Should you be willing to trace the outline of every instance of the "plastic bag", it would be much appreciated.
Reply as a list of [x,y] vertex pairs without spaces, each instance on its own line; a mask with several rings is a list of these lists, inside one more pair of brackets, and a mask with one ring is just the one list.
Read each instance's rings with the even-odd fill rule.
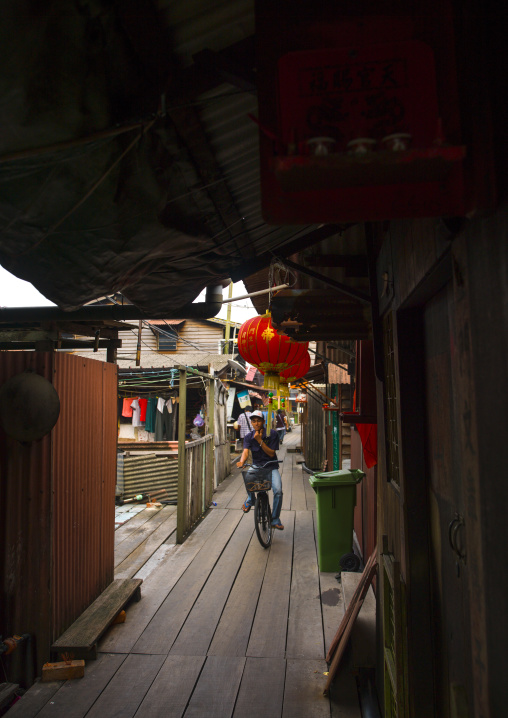
[[204,425],[204,421],[200,414],[197,414],[193,421],[194,426],[199,427],[205,426]]

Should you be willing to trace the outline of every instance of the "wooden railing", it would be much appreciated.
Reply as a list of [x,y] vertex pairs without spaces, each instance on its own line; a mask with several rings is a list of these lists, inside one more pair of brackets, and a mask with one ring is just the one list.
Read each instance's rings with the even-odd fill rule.
[[[179,431],[178,464],[177,534],[177,543],[181,543],[194,525],[205,512],[211,504],[214,487],[214,437],[213,410],[210,414],[207,427],[208,433],[203,437],[193,442],[185,442],[186,402],[186,370],[179,367],[180,371],[179,392]],[[214,379],[210,377],[209,397],[210,405],[214,406]]]

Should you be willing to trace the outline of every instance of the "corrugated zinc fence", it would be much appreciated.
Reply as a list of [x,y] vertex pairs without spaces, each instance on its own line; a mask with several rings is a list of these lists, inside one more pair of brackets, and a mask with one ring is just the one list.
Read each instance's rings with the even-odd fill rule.
[[125,497],[130,498],[141,493],[146,494],[155,493],[165,490],[166,494],[161,497],[165,500],[176,504],[178,487],[178,456],[163,456],[148,452],[135,455],[129,455],[129,451],[118,455],[117,478],[117,493]]

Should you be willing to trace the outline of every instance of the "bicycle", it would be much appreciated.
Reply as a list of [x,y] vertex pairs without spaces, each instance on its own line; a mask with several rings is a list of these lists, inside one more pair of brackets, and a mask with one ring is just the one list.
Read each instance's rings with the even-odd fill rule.
[[267,548],[271,545],[273,533],[271,508],[267,493],[271,488],[271,476],[273,468],[272,464],[278,465],[284,462],[281,460],[273,460],[261,467],[256,467],[251,464],[243,464],[252,468],[255,470],[242,471],[245,485],[247,491],[256,493],[256,499],[254,507],[254,519],[256,534],[259,541],[263,548]]

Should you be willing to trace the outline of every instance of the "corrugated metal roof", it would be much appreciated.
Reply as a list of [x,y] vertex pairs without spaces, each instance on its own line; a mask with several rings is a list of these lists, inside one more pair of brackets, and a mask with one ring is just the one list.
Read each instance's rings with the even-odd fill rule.
[[[218,371],[228,366],[228,359],[234,359],[235,355],[220,355],[203,352],[199,352],[180,354],[166,354],[143,350],[141,354],[142,367],[135,367],[135,356],[126,358],[120,357],[117,360],[117,364],[120,369],[125,369],[129,368],[140,371],[144,368],[172,368],[178,365],[194,367],[205,367],[211,364],[214,369]],[[75,355],[106,362],[106,352],[100,349],[98,352],[88,353],[78,353]]]
[[[248,114],[257,115],[256,95],[227,83],[193,96],[192,86],[178,87],[179,71],[192,66],[195,54],[205,50],[221,51],[255,37],[254,0],[190,0],[162,1],[157,5],[157,17],[147,9],[142,16],[144,32],[131,38],[122,21],[135,22],[135,10],[121,6],[106,9],[103,21],[106,28],[104,58],[96,47],[90,52],[91,23],[95,22],[74,8],[54,32],[67,41],[71,27],[76,40],[69,47],[69,65],[80,69],[93,89],[85,101],[74,99],[69,87],[75,80],[71,73],[63,74],[46,42],[24,44],[19,54],[18,83],[26,100],[25,115],[47,94],[47,81],[58,99],[50,117],[39,113],[29,128],[20,127],[16,108],[8,119],[6,152],[47,145],[49,141],[71,143],[64,151],[49,153],[37,168],[23,166],[23,187],[17,181],[18,157],[10,169],[17,195],[7,236],[0,243],[0,258],[12,271],[28,280],[67,309],[119,290],[147,314],[162,302],[181,306],[194,298],[201,289],[225,278],[247,258],[274,249],[303,228],[269,227],[261,218],[257,127]],[[168,115],[156,119],[157,124],[131,125],[130,135],[114,135],[115,129],[137,112],[153,113],[157,107],[144,96],[155,89],[146,87],[153,57],[160,54],[176,84],[164,96]],[[84,126],[114,134],[82,148]],[[39,60],[45,71],[35,86],[30,79],[31,65]],[[94,180],[97,184],[82,208],[84,189]],[[27,220],[26,207],[37,202],[37,208]],[[149,46],[145,38],[157,35]],[[60,97],[72,98],[60,105]]]
[[150,324],[157,325],[179,325],[186,321],[185,319],[157,319],[155,320],[148,320],[149,325]]

